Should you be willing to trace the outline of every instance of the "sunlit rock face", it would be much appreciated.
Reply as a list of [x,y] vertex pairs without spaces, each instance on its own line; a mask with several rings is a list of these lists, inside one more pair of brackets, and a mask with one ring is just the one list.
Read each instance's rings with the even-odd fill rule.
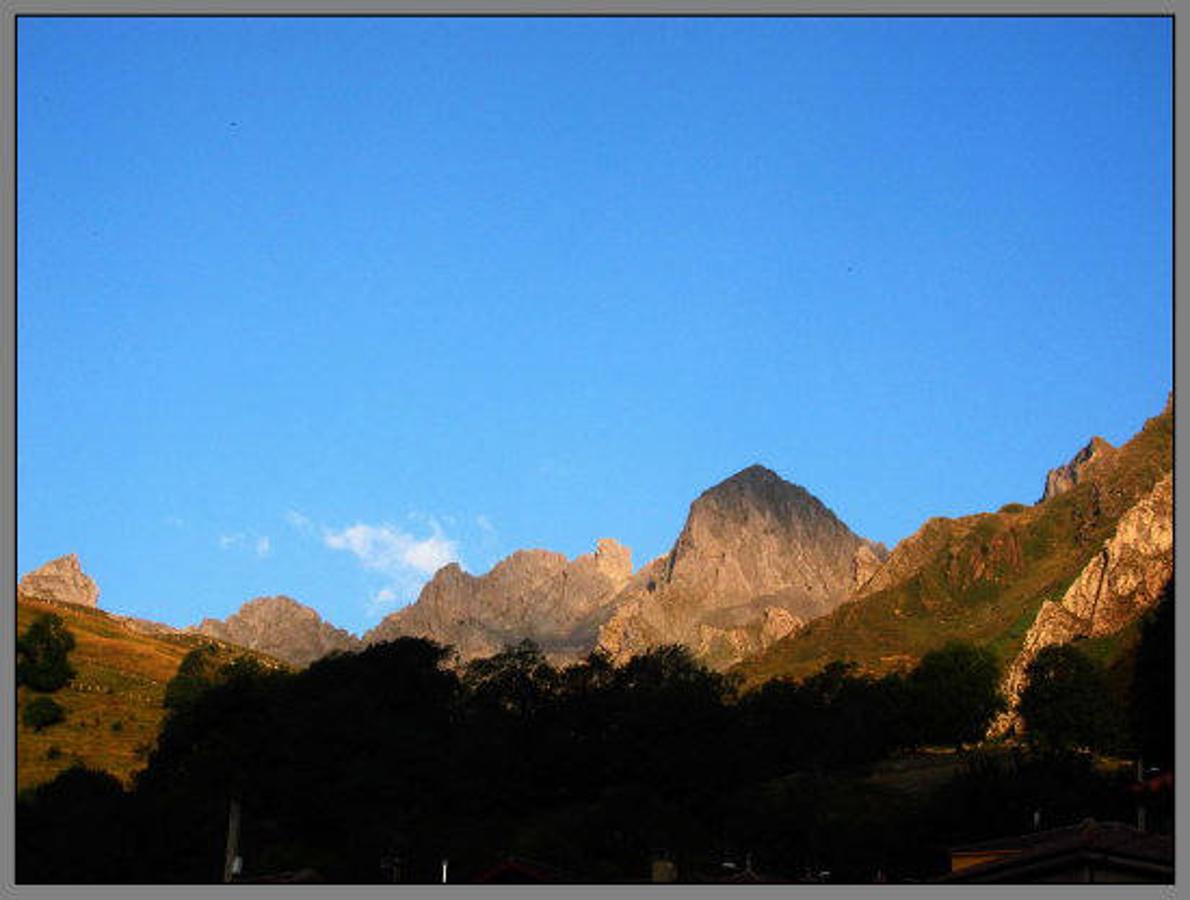
[[888,555],[884,547],[853,534],[824,504],[804,489],[786,481],[762,466],[751,466],[705,492],[692,503],[684,526],[670,553],[653,562],[634,577],[616,603],[616,611],[599,631],[599,645],[619,661],[646,649],[668,643],[684,643],[713,667],[726,667],[789,634],[808,621],[829,612],[852,596],[857,584],[867,580]]
[[83,572],[77,554],[70,553],[51,561],[24,576],[18,584],[18,594],[31,598],[73,604],[95,608],[98,604],[100,591],[96,583]]
[[[1026,636],[1021,650],[1008,669],[1003,686],[1004,695],[1014,707],[1026,685],[1026,669],[1043,647],[1068,642],[1079,637],[1095,637],[1119,631],[1154,606],[1173,573],[1173,475],[1171,471],[1155,485],[1153,489],[1122,516],[1113,535],[1085,567],[1060,600],[1044,602]],[[1015,712],[1008,712],[993,725],[993,734],[1002,733],[1016,723]]]
[[362,646],[359,638],[322,620],[316,611],[286,596],[256,598],[244,604],[236,613],[224,620],[206,618],[198,625],[186,629],[245,647],[263,652],[298,666],[304,666],[334,651],[352,651]]
[[1117,449],[1101,437],[1095,436],[1066,464],[1051,470],[1047,474],[1043,495],[1038,502],[1043,502],[1068,491],[1080,482],[1094,465],[1100,461],[1113,455]]
[[613,539],[597,540],[595,551],[569,560],[561,553],[537,549],[517,551],[480,576],[471,575],[454,563],[440,569],[422,590],[416,602],[390,615],[364,636],[369,643],[405,636],[425,637],[453,646],[462,660],[489,655],[525,638],[533,640],[554,659],[577,658],[593,649],[599,626],[611,613],[611,604],[632,575],[631,551]]

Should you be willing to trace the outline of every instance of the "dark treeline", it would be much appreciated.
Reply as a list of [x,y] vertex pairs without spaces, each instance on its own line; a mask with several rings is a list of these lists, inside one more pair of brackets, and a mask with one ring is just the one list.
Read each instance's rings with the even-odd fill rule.
[[[243,809],[239,848],[246,876],[313,867],[329,882],[438,881],[446,858],[452,881],[466,881],[511,856],[542,861],[570,881],[597,883],[648,879],[653,858],[672,859],[682,880],[722,876],[724,859],[745,860],[772,878],[794,880],[828,869],[836,881],[870,881],[878,870],[891,879],[923,879],[946,869],[945,847],[964,840],[1026,830],[1035,808],[1046,808],[1047,823],[1130,816],[1123,786],[1094,770],[1087,757],[1050,745],[1033,752],[970,753],[960,775],[931,790],[899,791],[865,778],[872,764],[908,748],[976,742],[1001,704],[995,688],[999,675],[986,652],[958,643],[928,655],[913,671],[873,679],[839,662],[800,682],[778,680],[741,695],[733,679],[702,667],[681,647],[663,647],[616,667],[598,653],[577,664],[557,669],[529,642],[454,670],[445,649],[422,639],[404,639],[321,660],[299,673],[267,672],[246,659],[217,670],[199,650],[187,660],[167,693],[169,715],[147,767],[127,793],[108,775],[76,769],[23,796],[17,806],[17,874],[19,882],[216,882],[222,880],[230,801]],[[1161,651],[1152,649],[1141,673],[1161,665]]]

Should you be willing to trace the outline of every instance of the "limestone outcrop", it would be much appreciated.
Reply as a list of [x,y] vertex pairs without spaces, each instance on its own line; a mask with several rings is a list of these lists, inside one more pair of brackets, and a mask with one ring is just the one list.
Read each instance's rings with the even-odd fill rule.
[[1088,444],[1078,451],[1070,461],[1064,465],[1050,470],[1047,474],[1044,491],[1039,503],[1068,491],[1081,481],[1090,469],[1101,460],[1112,456],[1117,449],[1101,437],[1094,436]]
[[[1021,650],[1010,666],[1004,680],[1003,693],[1013,707],[1027,683],[1026,669],[1042,648],[1084,637],[1095,637],[1119,631],[1154,606],[1173,572],[1173,476],[1171,472],[1159,481],[1152,490],[1121,517],[1113,535],[1087,564],[1059,601],[1045,601],[1026,635]],[[993,725],[993,733],[1002,733],[1015,723],[1015,714],[1009,711]]]
[[76,553],[70,553],[53,560],[24,576],[18,584],[18,596],[98,608],[99,586],[83,572]]
[[316,611],[286,596],[257,597],[246,603],[234,614],[225,620],[206,618],[198,625],[186,629],[251,649],[258,650],[298,666],[304,666],[334,651],[351,651],[361,648],[360,638],[323,620]]
[[453,646],[463,660],[488,655],[523,639],[532,639],[553,658],[577,657],[593,649],[599,625],[611,614],[610,605],[632,575],[631,551],[613,539],[599,539],[593,552],[569,560],[561,553],[537,549],[517,551],[481,576],[470,575],[455,562],[439,570],[422,590],[416,602],[390,615],[363,637],[368,644],[407,635],[425,637]]
[[657,645],[684,642],[710,665],[724,668],[799,628],[806,621],[828,613],[850,597],[856,584],[867,580],[888,554],[883,546],[854,535],[825,505],[803,488],[786,481],[762,466],[750,466],[704,493],[692,503],[683,529],[669,554],[656,560],[634,577],[616,603],[616,610],[599,631],[599,645],[618,661]]

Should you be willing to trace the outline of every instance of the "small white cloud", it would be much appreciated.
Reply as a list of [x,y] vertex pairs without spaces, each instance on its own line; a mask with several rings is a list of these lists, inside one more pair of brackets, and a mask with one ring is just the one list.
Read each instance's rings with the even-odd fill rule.
[[378,617],[390,611],[395,607],[402,605],[403,601],[397,591],[389,587],[385,587],[374,593],[368,602],[367,609],[369,617]]
[[309,532],[313,530],[313,523],[308,517],[295,510],[288,510],[285,515],[285,520],[294,528],[303,532]]
[[333,549],[347,550],[357,557],[365,567],[392,575],[408,574],[409,569],[429,576],[446,564],[459,560],[456,542],[446,537],[437,523],[431,519],[432,534],[421,541],[389,524],[373,525],[358,523],[340,531],[324,530],[324,544]]
[[259,536],[246,532],[221,534],[217,539],[218,546],[223,550],[250,551],[254,552],[257,556],[262,558],[268,555],[271,549],[270,539],[266,536]]
[[386,582],[367,600],[367,612],[370,617],[379,617],[394,608],[412,601],[428,577],[447,564],[460,561],[457,542],[447,537],[436,520],[426,517],[431,533],[421,540],[388,523],[373,525],[358,523],[337,531],[323,528],[323,542],[328,548],[350,552],[367,569],[380,573]]

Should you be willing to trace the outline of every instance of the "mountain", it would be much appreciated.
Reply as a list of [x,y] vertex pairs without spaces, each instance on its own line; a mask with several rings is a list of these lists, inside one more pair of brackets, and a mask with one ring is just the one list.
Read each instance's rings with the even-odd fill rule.
[[800,486],[789,483],[763,466],[753,465],[704,492],[691,505],[684,527],[669,553],[646,566],[615,600],[615,611],[599,631],[599,645],[619,661],[655,645],[683,642],[710,665],[722,667],[736,662],[844,603],[873,574],[887,554],[884,547],[853,534],[823,503]]
[[334,651],[353,651],[363,646],[359,638],[322,620],[315,610],[285,596],[258,597],[246,603],[225,621],[206,617],[198,626],[190,626],[187,631],[196,632],[269,654],[297,666],[304,666]]
[[[742,664],[738,670],[748,684],[779,676],[802,677],[834,659],[850,659],[873,673],[904,667],[953,638],[990,646],[1007,669],[1016,660],[1046,600],[1065,608],[1062,599],[1085,571],[1087,585],[1100,574],[1113,573],[1120,590],[1115,598],[1100,595],[1104,611],[1089,618],[1116,628],[1143,611],[1144,603],[1127,587],[1142,569],[1145,583],[1163,578],[1164,562],[1151,567],[1152,558],[1160,557],[1167,512],[1160,481],[1172,477],[1173,394],[1162,413],[1147,421],[1139,433],[1118,449],[1096,439],[1048,477],[1043,499],[1034,505],[1008,504],[996,513],[983,513],[955,519],[934,518],[896,546],[884,564],[860,588],[854,601],[815,621]],[[1137,528],[1154,530],[1154,535],[1125,550]],[[1071,599],[1074,609],[1086,611],[1087,586]],[[1095,558],[1106,553],[1104,568],[1088,568]],[[1108,546],[1114,535],[1120,538],[1114,549]]]
[[363,637],[366,644],[408,635],[426,637],[453,646],[463,660],[497,653],[506,644],[530,637],[552,656],[575,657],[593,649],[599,625],[610,615],[613,601],[632,574],[631,550],[610,539],[600,539],[594,552],[569,560],[563,554],[537,549],[517,551],[481,576],[471,575],[453,563],[439,570],[421,592],[416,602],[390,615]]
[[[163,706],[164,690],[186,654],[199,646],[214,645],[219,664],[247,654],[271,669],[283,666],[279,660],[201,635],[184,633],[160,624],[153,633],[148,626],[157,624],[115,615],[87,605],[48,597],[38,598],[20,589],[16,600],[16,633],[23,633],[36,618],[47,613],[59,616],[76,641],[68,659],[77,674],[68,685],[52,695],[67,713],[64,722],[36,732],[23,724],[16,725],[17,786],[24,789],[44,782],[76,763],[110,772],[126,782],[146,764],[148,751],[156,741],[165,712]],[[20,723],[24,707],[35,695],[25,687],[17,688],[17,713],[13,723]]]
[[1084,471],[1088,473],[1103,459],[1114,455],[1115,448],[1100,436],[1096,436],[1066,464],[1051,470],[1047,474],[1043,494],[1039,502],[1043,502],[1071,489],[1084,477]]
[[70,553],[48,562],[23,577],[18,584],[18,597],[29,597],[96,608],[100,592],[96,583],[83,572],[76,553]]

